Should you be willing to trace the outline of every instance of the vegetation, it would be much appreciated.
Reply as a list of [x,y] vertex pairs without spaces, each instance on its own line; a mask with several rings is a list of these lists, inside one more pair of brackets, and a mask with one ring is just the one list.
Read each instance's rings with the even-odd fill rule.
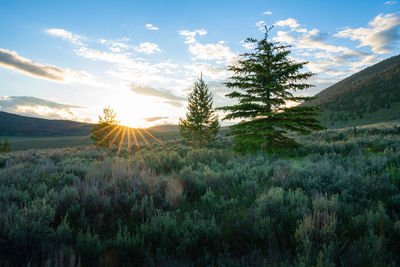
[[0,153],[2,152],[6,153],[11,152],[11,147],[9,141],[8,143],[8,139],[5,139],[4,143],[2,145],[0,142]]
[[214,142],[220,127],[219,121],[212,106],[213,104],[213,97],[201,75],[200,79],[194,84],[194,87],[188,98],[188,111],[185,119],[180,119],[179,121],[180,133],[192,147],[198,148],[203,147],[207,144]]
[[109,149],[87,147],[16,152],[0,155],[0,260],[3,266],[78,266],[190,266],[194,265],[237,266],[292,266],[399,266],[400,259],[400,124],[386,127],[358,129],[356,139],[353,134],[353,129],[317,132],[303,137],[295,135],[290,136],[304,145],[288,152],[272,155],[262,152],[246,155],[234,154],[231,149],[232,139],[222,136],[214,145],[194,150],[178,141],[143,148],[139,152],[134,144],[129,150],[125,145],[117,156],[116,148]]
[[117,121],[116,116],[117,116],[114,110],[109,107],[103,108],[103,117],[99,116],[99,122],[92,127],[90,138],[94,141],[94,145],[97,146],[108,148],[114,144],[119,144],[121,139],[121,132],[124,127],[119,127],[119,121]]
[[259,41],[249,37],[246,42],[255,44],[255,51],[243,54],[238,66],[232,66],[228,69],[233,72],[232,81],[226,83],[226,87],[239,89],[226,95],[227,97],[239,100],[237,104],[219,108],[229,113],[222,119],[227,120],[240,119],[240,122],[230,127],[229,135],[234,136],[234,150],[241,152],[263,150],[274,151],[281,148],[293,147],[298,145],[294,140],[288,137],[288,132],[297,132],[303,134],[308,134],[316,130],[325,129],[315,117],[319,114],[317,108],[310,106],[300,106],[288,107],[289,103],[303,102],[311,99],[310,97],[294,96],[293,91],[307,89],[313,85],[300,83],[314,75],[308,72],[300,72],[306,62],[296,63],[288,58],[290,52],[287,47],[268,40],[268,30],[266,26],[265,38]]
[[340,127],[373,123],[398,119],[400,118],[400,55],[382,61],[351,76],[331,86],[317,94],[314,100],[304,105],[317,105],[323,108],[323,115],[320,120],[328,127]]

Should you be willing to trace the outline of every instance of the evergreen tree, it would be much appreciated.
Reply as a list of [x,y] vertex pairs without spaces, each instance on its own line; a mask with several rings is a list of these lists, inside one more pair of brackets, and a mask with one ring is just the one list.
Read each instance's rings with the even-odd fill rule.
[[214,141],[220,127],[218,116],[214,114],[216,113],[212,106],[213,104],[213,97],[201,75],[200,79],[195,83],[192,92],[189,94],[187,111],[185,119],[180,118],[179,122],[180,134],[194,147],[198,148]]
[[115,144],[119,144],[121,137],[121,131],[122,127],[119,125],[119,121],[116,120],[117,115],[113,109],[109,107],[103,108],[103,117],[99,115],[99,120],[97,124],[94,125],[92,129],[90,138],[94,141],[94,145],[97,146],[108,148]]
[[288,58],[290,52],[288,47],[269,40],[268,33],[270,29],[266,27],[265,37],[259,41],[250,37],[245,41],[256,45],[253,52],[243,54],[241,59],[236,66],[230,66],[229,70],[234,73],[230,81],[226,83],[226,87],[237,89],[225,96],[238,100],[237,104],[219,108],[229,113],[222,119],[227,120],[242,120],[237,124],[232,126],[229,135],[234,136],[234,150],[241,152],[254,151],[264,149],[271,152],[281,148],[293,147],[299,145],[288,136],[288,132],[297,132],[301,134],[308,134],[315,130],[325,129],[315,117],[319,114],[318,109],[314,107],[304,106],[289,107],[290,104],[303,102],[312,99],[309,97],[293,96],[294,91],[306,89],[313,85],[301,82],[313,76],[311,72],[299,72],[307,62],[298,63]]
[[0,148],[0,152],[4,152],[6,153],[11,152],[11,146],[8,140],[9,139],[5,139],[4,143],[2,144]]

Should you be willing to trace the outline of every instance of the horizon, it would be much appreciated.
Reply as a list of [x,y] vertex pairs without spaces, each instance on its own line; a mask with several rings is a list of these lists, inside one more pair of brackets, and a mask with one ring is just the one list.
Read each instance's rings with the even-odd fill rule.
[[223,96],[229,91],[223,84],[229,76],[226,67],[236,62],[239,55],[252,49],[243,40],[249,37],[262,38],[264,25],[275,25],[271,33],[272,40],[291,45],[291,57],[297,61],[309,61],[304,71],[311,71],[318,74],[309,81],[316,87],[299,93],[310,96],[351,75],[382,60],[399,54],[400,5],[395,1],[363,1],[324,3],[317,1],[296,2],[284,1],[266,3],[262,1],[219,1],[215,3],[210,1],[183,3],[176,1],[165,2],[161,1],[125,3],[121,1],[87,1],[83,3],[72,1],[57,3],[46,1],[35,3],[24,1],[13,1],[1,5],[0,31],[5,38],[0,38],[0,110],[21,115],[53,119],[63,119],[95,123],[103,108],[110,105],[117,113],[122,125],[133,127],[148,127],[165,124],[177,124],[177,120],[185,114],[187,94],[193,83],[201,73],[214,95],[214,105],[219,106],[229,100]]

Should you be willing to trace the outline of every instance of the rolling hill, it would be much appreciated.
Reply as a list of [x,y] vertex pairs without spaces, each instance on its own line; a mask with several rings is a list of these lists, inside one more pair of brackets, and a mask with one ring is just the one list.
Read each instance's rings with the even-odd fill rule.
[[[12,150],[40,149],[47,148],[57,148],[87,145],[91,145],[92,141],[89,136],[92,124],[66,120],[52,120],[23,116],[0,111],[0,142],[7,138],[11,145]],[[171,140],[179,138],[179,130],[177,125],[158,125],[145,129],[157,138],[164,141]]]
[[307,103],[304,105],[315,105],[323,108],[323,113],[321,120],[326,127],[335,128],[356,125],[361,125],[380,122],[395,120],[400,118],[400,55],[384,60],[353,75],[325,89],[316,95],[314,100]]
[[33,137],[64,136],[78,136],[89,135],[92,124],[78,122],[74,121],[62,120],[52,120],[29,117],[14,114],[0,111],[0,136],[18,136]]

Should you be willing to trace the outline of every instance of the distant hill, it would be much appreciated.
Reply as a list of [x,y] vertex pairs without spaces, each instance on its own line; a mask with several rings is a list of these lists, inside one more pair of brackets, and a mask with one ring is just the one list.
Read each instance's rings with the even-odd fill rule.
[[[18,115],[0,111],[0,136],[38,137],[46,137],[69,136],[84,136],[89,135],[93,124],[79,122],[66,120],[52,120],[30,117]],[[178,125],[157,125],[146,129],[155,134],[160,133],[178,132],[179,130]]]
[[154,133],[172,132],[178,132],[179,130],[179,126],[177,125],[158,125],[147,128],[146,129]]
[[355,74],[327,88],[316,95],[314,100],[304,105],[316,105],[323,108],[323,115],[320,120],[327,126],[336,128],[356,125],[360,125],[388,121],[395,120],[400,118],[400,55],[382,61]]
[[0,111],[0,136],[29,136],[33,137],[62,136],[78,136],[89,135],[92,124],[78,122],[74,121],[62,120],[52,120],[29,117],[4,112]]

